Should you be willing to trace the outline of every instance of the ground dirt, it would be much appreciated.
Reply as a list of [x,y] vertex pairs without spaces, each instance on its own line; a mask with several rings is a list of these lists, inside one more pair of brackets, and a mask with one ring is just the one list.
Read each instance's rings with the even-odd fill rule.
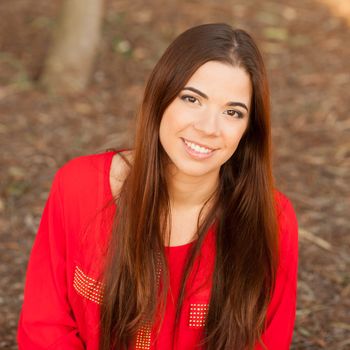
[[297,318],[292,349],[318,349],[337,350],[350,349],[350,219],[350,126],[349,111],[350,29],[347,14],[326,6],[332,1],[302,0],[186,1],[180,0],[164,2],[159,0],[107,1],[102,38],[90,85],[85,92],[73,97],[52,95],[42,90],[37,83],[49,45],[61,1],[27,0],[3,0],[0,4],[0,177],[1,181],[0,204],[0,349],[16,349],[15,336],[18,316],[23,298],[23,287],[27,261],[54,173],[68,160],[76,156],[100,151],[110,146],[121,147],[130,145],[135,112],[142,96],[143,87],[151,69],[169,42],[179,33],[190,26],[206,22],[225,22],[248,30],[257,40],[266,60],[271,86],[274,156],[274,169],[278,188],[290,198],[296,210],[299,224],[300,242]]

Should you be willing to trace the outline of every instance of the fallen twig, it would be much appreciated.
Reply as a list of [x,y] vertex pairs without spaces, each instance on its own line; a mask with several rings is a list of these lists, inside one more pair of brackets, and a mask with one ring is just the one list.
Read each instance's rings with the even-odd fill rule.
[[318,237],[309,231],[305,230],[306,229],[299,228],[299,236],[302,238],[304,238],[312,242],[318,246],[328,251],[332,251],[332,247],[330,243],[323,239],[319,237]]

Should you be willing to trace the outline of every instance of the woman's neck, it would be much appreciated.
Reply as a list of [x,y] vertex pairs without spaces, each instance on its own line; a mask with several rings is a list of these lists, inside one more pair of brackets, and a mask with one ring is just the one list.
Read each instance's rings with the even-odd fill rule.
[[208,174],[204,176],[191,176],[178,172],[173,171],[168,176],[167,180],[168,184],[169,199],[172,207],[185,209],[186,208],[201,208],[205,203],[213,194],[217,188],[219,180],[219,174]]

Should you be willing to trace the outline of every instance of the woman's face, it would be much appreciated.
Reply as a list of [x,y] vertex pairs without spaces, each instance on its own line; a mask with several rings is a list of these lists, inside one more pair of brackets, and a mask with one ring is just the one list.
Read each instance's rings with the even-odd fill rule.
[[220,168],[234,153],[248,125],[252,88],[249,75],[241,68],[215,61],[209,61],[201,66],[192,76],[179,94],[166,109],[161,120],[159,135],[161,144],[172,162],[172,167],[183,174],[194,176],[218,175]]

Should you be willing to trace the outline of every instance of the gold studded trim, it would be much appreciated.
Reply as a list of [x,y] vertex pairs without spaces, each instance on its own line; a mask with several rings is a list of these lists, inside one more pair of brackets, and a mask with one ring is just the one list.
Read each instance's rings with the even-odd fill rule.
[[140,327],[137,333],[136,339],[135,350],[149,350],[151,346],[151,331],[152,327],[150,323],[149,322],[145,322],[143,326]]
[[[102,304],[104,284],[100,282],[95,279],[90,277],[83,272],[77,265],[75,268],[73,280],[73,286],[77,293],[82,296],[100,305]],[[136,336],[135,350],[151,350],[151,336],[152,324],[145,318],[142,325],[139,329]],[[157,286],[159,287],[160,276],[161,272],[160,262],[158,258],[157,265],[157,269],[156,273],[157,279]]]
[[[152,325],[150,321],[145,318],[143,322],[143,324],[139,329],[137,333],[136,338],[135,350],[150,350],[151,348],[151,337]],[[161,272],[160,255],[158,252],[158,256],[156,266],[156,280],[157,286],[159,289],[160,278]]]
[[75,269],[73,281],[73,286],[77,293],[86,298],[98,304],[102,304],[102,300],[104,285],[100,282],[88,276],[76,265]]
[[189,327],[193,328],[197,328],[204,327],[205,325],[208,312],[209,308],[209,304],[197,303],[199,304],[193,303],[190,304],[189,319]]

